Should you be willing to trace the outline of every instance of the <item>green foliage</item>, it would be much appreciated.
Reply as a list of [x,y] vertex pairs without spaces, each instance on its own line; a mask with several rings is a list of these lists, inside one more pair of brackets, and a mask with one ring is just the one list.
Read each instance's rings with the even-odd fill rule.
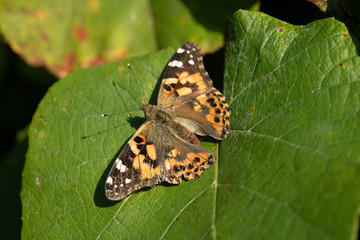
[[[220,149],[217,203],[217,233],[223,237],[240,236],[244,239],[257,239],[271,236],[275,239],[354,239],[357,233],[356,225],[360,199],[360,186],[359,169],[360,153],[358,149],[360,138],[360,114],[359,81],[360,77],[358,49],[359,44],[349,33],[343,24],[332,19],[327,19],[314,22],[303,27],[290,25],[260,13],[254,13],[239,11],[234,16],[227,49],[224,91],[232,108],[232,133]],[[235,218],[240,221],[230,221]]]
[[[294,26],[261,13],[240,11],[233,16],[227,48],[223,91],[232,109],[231,121],[232,131],[226,141],[204,144],[217,155],[217,163],[202,174],[200,179],[182,183],[178,186],[159,185],[136,193],[117,203],[106,201],[104,194],[104,182],[110,167],[122,147],[144,120],[142,112],[135,110],[142,99],[155,103],[162,72],[173,52],[169,49],[145,56],[107,64],[74,72],[52,86],[38,107],[29,130],[29,148],[23,176],[23,238],[98,239],[256,239],[266,238],[279,239],[355,239],[360,198],[359,155],[358,147],[360,139],[359,116],[360,98],[358,45],[341,23],[333,19],[320,20],[305,26]],[[126,66],[127,62],[131,64],[138,79],[143,96],[139,94],[136,83]],[[103,118],[101,113],[124,113]]]
[[136,1],[123,0],[119,1],[109,0],[104,1],[94,0],[87,1],[83,0],[79,1],[13,1],[9,0],[0,5],[1,17],[1,30],[14,50],[25,58],[27,62],[35,66],[45,66],[57,76],[62,77],[73,70],[83,67],[87,67],[136,55],[147,53],[155,50],[156,45],[154,32],[152,30],[152,20],[147,1],[142,0]]
[[[5,0],[0,6],[0,30],[14,51],[21,55],[28,63],[34,66],[44,66],[52,73],[60,78],[65,76],[72,71],[80,68],[89,67],[103,63],[154,52],[158,47],[163,48],[170,46],[176,48],[186,41],[192,40],[197,42],[202,48],[204,52],[214,51],[223,46],[224,40],[223,33],[226,22],[233,12],[240,8],[251,7],[255,4],[255,0],[250,0],[240,3],[236,1],[223,7],[221,13],[215,18],[207,16],[203,20],[205,11],[196,4],[192,4],[177,0],[162,1],[154,0],[150,1],[142,0],[111,0],[47,1],[37,0],[29,1],[21,0],[17,1]],[[216,24],[207,25],[210,19],[216,19]],[[212,8],[216,11],[217,2]]]
[[329,16],[335,17],[337,19],[345,23],[348,29],[359,38],[360,36],[360,24],[359,20],[360,14],[360,6],[358,0],[349,0],[345,1],[339,0],[334,0],[330,1],[324,0],[308,0],[311,2],[318,7],[318,8]]

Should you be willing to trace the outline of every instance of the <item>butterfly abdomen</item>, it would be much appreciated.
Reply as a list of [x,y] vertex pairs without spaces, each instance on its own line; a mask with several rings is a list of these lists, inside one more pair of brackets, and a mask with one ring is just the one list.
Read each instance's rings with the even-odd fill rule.
[[195,144],[199,144],[199,141],[195,134],[192,132],[187,128],[179,123],[173,121],[168,123],[167,126],[173,133],[174,134],[181,139],[184,140],[189,143]]

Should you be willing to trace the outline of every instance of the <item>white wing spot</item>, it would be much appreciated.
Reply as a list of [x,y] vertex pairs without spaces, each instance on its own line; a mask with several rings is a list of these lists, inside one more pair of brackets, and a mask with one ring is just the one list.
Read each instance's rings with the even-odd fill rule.
[[122,173],[126,171],[126,166],[125,165],[121,165],[120,172],[122,172]]
[[188,55],[191,57],[189,58],[193,58],[193,55],[192,54]]
[[188,50],[185,52],[188,54],[191,52]]
[[106,181],[106,183],[111,184],[109,185],[113,185],[113,181],[112,177],[109,176]]
[[191,59],[187,62],[191,65],[194,65],[195,64],[193,60]]
[[127,184],[131,182],[131,179],[125,179],[125,184]]
[[177,53],[180,54],[184,52],[186,50],[184,49],[180,47],[180,48],[177,49]]
[[116,160],[120,160],[119,161],[116,166],[116,169],[120,170],[123,164],[122,165],[122,161],[123,160],[119,159]]
[[183,67],[183,63],[182,62],[177,60],[172,60],[174,61],[169,62],[168,66],[172,67],[176,67],[181,68]]
[[120,187],[123,187],[125,185],[121,184],[120,183]]

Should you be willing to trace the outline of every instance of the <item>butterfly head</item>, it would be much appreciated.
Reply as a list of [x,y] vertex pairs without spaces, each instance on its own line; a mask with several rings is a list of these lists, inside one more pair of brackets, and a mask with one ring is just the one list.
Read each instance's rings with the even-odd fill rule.
[[153,107],[153,105],[149,104],[139,104],[140,109],[141,109],[146,116],[149,116],[152,111]]

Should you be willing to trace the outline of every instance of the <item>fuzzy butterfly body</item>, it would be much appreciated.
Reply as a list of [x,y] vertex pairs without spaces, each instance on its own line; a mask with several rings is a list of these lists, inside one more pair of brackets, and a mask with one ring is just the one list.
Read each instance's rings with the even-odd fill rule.
[[156,105],[145,104],[140,106],[147,118],[146,122],[137,130],[116,159],[105,182],[105,195],[110,200],[121,200],[133,192],[144,187],[166,182],[173,184],[180,184],[182,180],[190,180],[199,177],[201,173],[215,162],[215,156],[199,144],[198,139],[195,134],[212,137],[223,141],[230,132],[230,108],[226,102],[224,97],[214,86],[204,67],[200,50],[194,42],[187,42],[177,49],[169,62],[161,84]]

